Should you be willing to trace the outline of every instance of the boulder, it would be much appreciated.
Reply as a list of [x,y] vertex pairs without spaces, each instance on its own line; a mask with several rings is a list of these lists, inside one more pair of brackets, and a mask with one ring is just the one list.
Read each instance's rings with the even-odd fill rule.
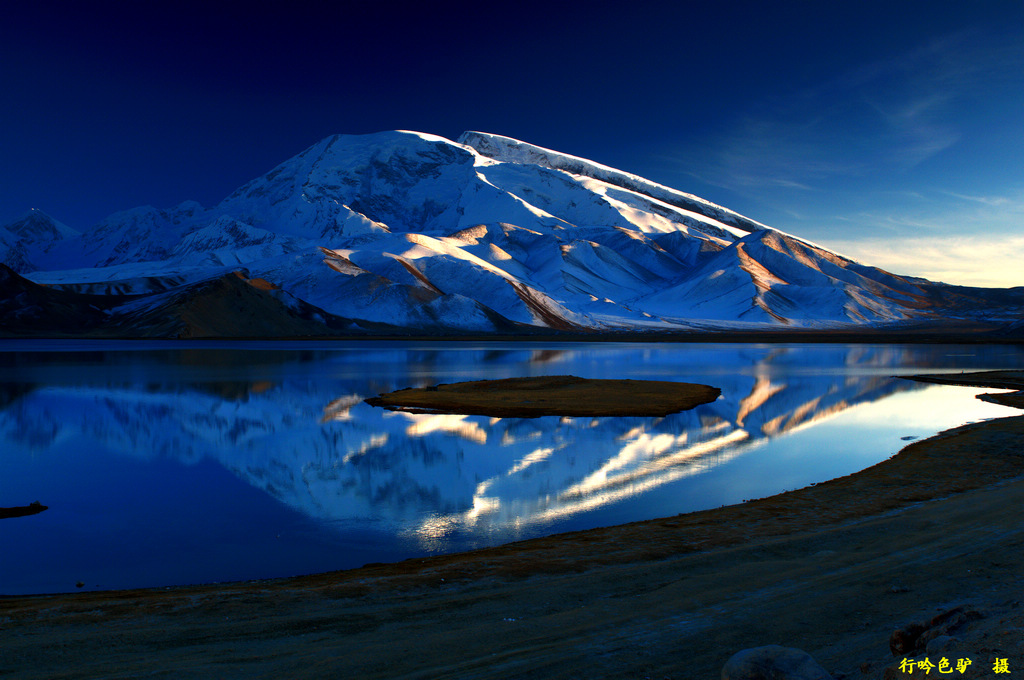
[[832,676],[828,673],[808,654],[802,650],[773,645],[745,649],[733,655],[723,667],[721,676],[722,680],[832,680]]

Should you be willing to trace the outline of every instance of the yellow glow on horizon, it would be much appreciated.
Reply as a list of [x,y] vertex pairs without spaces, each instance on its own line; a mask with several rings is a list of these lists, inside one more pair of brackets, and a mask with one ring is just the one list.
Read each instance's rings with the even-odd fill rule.
[[1024,286],[1024,269],[1020,264],[1024,259],[1024,237],[1000,238],[987,238],[983,236],[966,237],[946,237],[848,241],[830,241],[827,247],[867,265],[877,267],[897,275],[920,277],[936,282],[965,286],[1004,288]]

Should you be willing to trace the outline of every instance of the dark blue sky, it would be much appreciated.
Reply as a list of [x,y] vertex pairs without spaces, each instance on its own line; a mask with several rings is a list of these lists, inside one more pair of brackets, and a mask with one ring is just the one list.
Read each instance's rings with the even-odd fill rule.
[[0,8],[0,223],[34,206],[81,230],[117,210],[148,204],[167,208],[189,198],[211,206],[240,186],[329,134],[411,129],[453,138],[468,128],[498,133],[605,163],[707,198],[776,227],[894,271],[955,282],[1024,285],[1024,122],[1024,2],[630,2],[401,3],[387,2],[37,2]]

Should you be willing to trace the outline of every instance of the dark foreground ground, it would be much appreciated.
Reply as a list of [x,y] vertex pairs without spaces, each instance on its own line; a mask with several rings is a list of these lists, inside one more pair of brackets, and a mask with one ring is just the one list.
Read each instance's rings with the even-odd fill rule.
[[[928,654],[930,661],[970,659],[966,672],[946,676],[968,678],[1024,676],[1024,515],[1024,415],[953,430],[909,446],[895,457],[857,474],[763,500],[676,517],[539,539],[482,551],[287,580],[153,590],[0,599],[0,678],[717,678],[728,656],[743,648],[776,643],[806,650],[837,678],[913,677],[894,670],[903,656],[890,652],[890,636],[897,628],[959,608],[946,619],[942,652]],[[996,660],[1005,660],[1011,674],[994,674]]]

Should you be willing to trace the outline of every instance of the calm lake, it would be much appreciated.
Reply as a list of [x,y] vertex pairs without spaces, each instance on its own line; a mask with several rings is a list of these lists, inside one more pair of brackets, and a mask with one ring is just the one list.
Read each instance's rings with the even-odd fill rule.
[[[616,524],[735,503],[851,473],[891,456],[909,442],[964,423],[1014,414],[1013,410],[974,399],[982,390],[920,384],[894,377],[913,373],[1014,368],[1024,366],[1024,350],[1016,346],[890,345],[447,343],[405,342],[247,343],[1,341],[0,346],[0,508],[39,502],[50,507],[38,515],[0,520],[0,594],[90,590],[255,579],[325,571],[490,545],[558,532]],[[500,419],[472,416],[399,414],[366,405],[362,399],[393,389],[458,381],[548,374],[699,382],[722,388],[719,401],[663,418],[572,418]]]

